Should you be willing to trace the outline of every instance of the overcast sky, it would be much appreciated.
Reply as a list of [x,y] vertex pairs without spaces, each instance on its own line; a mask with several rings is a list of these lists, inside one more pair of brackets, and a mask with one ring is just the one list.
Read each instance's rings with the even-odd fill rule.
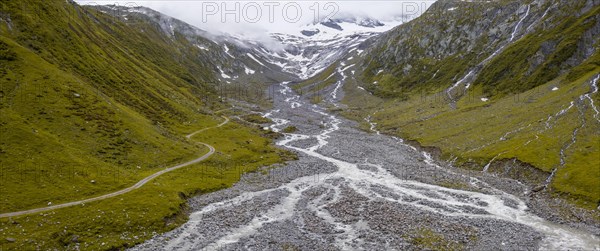
[[367,16],[384,21],[396,17],[421,15],[435,0],[404,0],[382,1],[355,0],[339,1],[313,1],[309,0],[297,1],[198,1],[191,0],[181,1],[146,1],[124,0],[75,0],[81,4],[94,4],[101,5],[114,4],[124,6],[145,6],[179,19],[205,30],[213,32],[221,32],[233,34],[244,34],[261,33],[265,31],[276,32],[281,32],[294,27],[301,26],[326,17],[341,17],[346,15],[361,16]]

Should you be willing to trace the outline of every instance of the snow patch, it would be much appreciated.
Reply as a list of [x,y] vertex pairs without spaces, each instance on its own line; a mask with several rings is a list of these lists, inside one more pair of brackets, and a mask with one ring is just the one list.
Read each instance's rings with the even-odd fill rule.
[[265,67],[266,67],[264,64],[257,59],[251,54],[250,53],[246,53],[246,55],[259,64]]
[[220,72],[222,78],[226,79],[230,79],[232,77],[228,75],[224,73],[224,72],[219,66],[218,69]]
[[255,71],[251,69],[246,66],[244,66],[245,70],[245,74],[247,75],[251,75],[255,73]]
[[231,54],[229,53],[229,49],[226,44],[225,46],[224,44],[224,52],[229,56],[233,58],[236,58]]
[[196,45],[196,47],[202,50],[204,50],[208,51],[209,49],[200,45]]

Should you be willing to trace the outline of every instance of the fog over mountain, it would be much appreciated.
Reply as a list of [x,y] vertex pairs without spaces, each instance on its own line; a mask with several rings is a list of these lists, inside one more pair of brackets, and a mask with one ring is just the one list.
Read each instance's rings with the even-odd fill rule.
[[352,1],[222,1],[142,1],[119,0],[103,1],[93,0],[76,0],[77,3],[84,5],[118,5],[131,7],[142,6],[148,7],[186,22],[202,29],[215,33],[229,33],[257,39],[271,32],[284,32],[290,29],[329,18],[360,17],[368,17],[383,21],[402,20],[408,20],[420,15],[435,1],[431,0],[417,0],[369,1],[368,6],[364,2]]

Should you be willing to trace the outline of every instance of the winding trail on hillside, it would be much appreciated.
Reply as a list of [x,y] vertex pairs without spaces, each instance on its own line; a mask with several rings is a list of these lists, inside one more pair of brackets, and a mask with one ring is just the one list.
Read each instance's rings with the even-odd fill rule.
[[[0,214],[0,218],[14,217],[19,216],[64,208],[87,203],[111,198],[128,193],[143,186],[152,180],[166,173],[188,166],[198,163],[212,156],[216,151],[214,147],[208,144],[201,142],[196,142],[205,146],[209,149],[209,152],[197,158],[187,162],[174,166],[165,169],[155,173],[141,180],[132,186],[115,192],[87,199],[49,206],[40,208]],[[223,122],[215,126],[202,129],[185,136],[188,140],[199,133],[212,129],[221,127],[230,122],[229,117],[221,116],[224,120]],[[225,110],[221,110],[214,113],[218,113]]]

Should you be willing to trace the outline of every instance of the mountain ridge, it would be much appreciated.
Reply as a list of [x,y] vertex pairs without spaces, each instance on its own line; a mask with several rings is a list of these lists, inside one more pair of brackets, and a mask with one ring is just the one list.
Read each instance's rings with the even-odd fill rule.
[[[351,70],[361,77],[351,82],[343,90],[348,93],[344,103],[350,106],[346,115],[360,121],[367,117],[383,132],[417,141],[424,145],[441,149],[440,157],[459,166],[486,172],[493,170],[507,176],[531,183],[534,188],[565,196],[588,208],[595,208],[600,204],[599,190],[594,186],[600,181],[597,176],[585,176],[589,172],[600,172],[597,158],[598,122],[595,118],[599,98],[595,91],[594,79],[600,72],[600,56],[598,52],[599,16],[600,8],[591,1],[533,1],[467,2],[450,0],[437,2],[422,16],[366,42],[364,57],[350,53],[354,60],[342,60],[337,64],[357,64]],[[509,174],[503,166],[511,166],[510,161],[521,161],[523,170],[533,165],[539,175]],[[373,106],[368,108],[355,100],[372,100]]]

